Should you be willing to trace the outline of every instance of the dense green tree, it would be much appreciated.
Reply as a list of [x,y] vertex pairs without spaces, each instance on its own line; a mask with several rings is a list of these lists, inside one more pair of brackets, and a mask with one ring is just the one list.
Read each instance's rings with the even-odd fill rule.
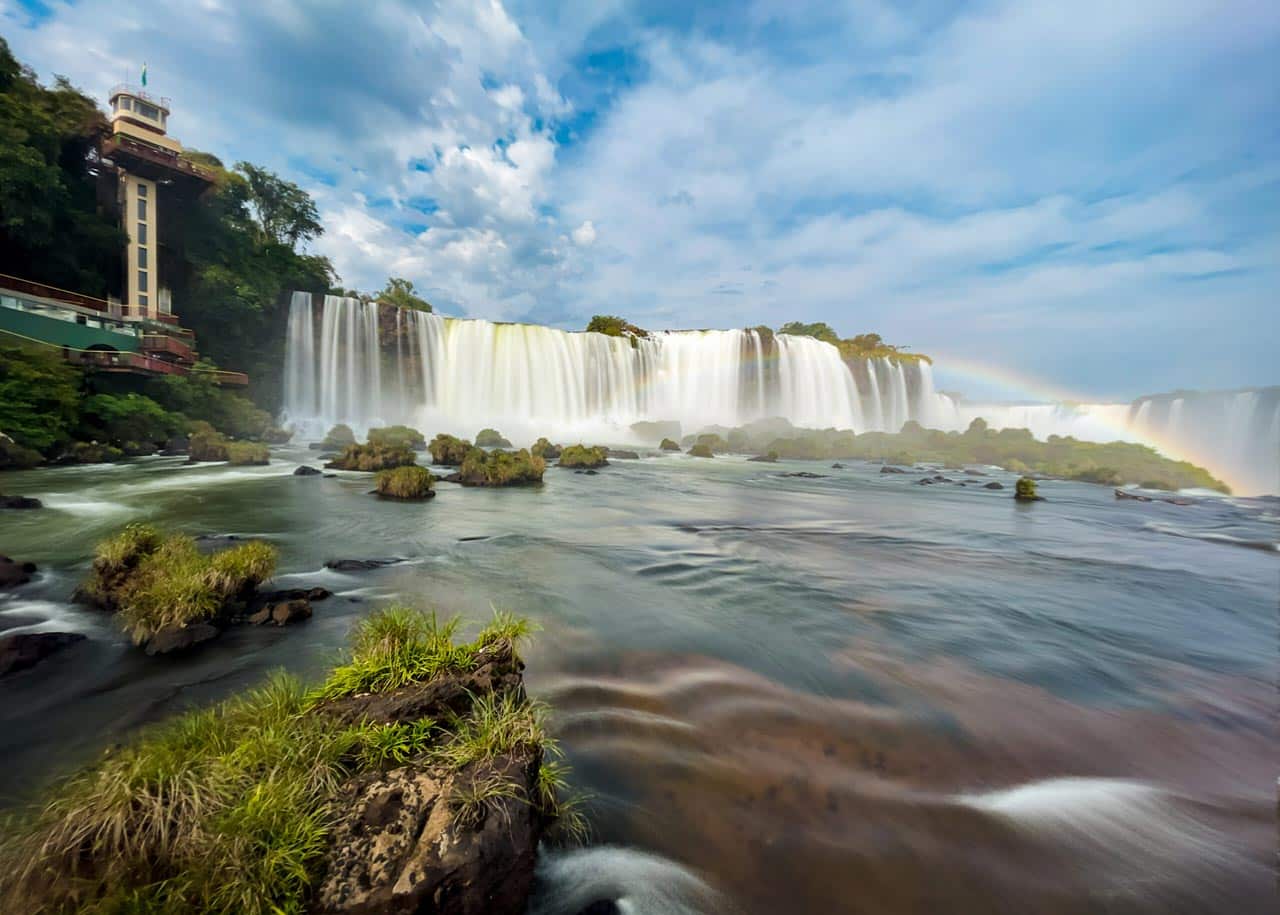
[[118,446],[126,444],[148,445],[161,443],[186,427],[187,421],[184,416],[166,410],[149,397],[134,392],[122,395],[96,394],[87,397],[81,407],[82,417],[78,434],[81,439],[103,441]]
[[319,236],[323,231],[317,208],[312,198],[298,186],[261,167],[243,161],[236,164],[236,172],[244,177],[248,190],[248,201],[255,218],[259,243],[281,245],[293,248],[299,243]]
[[808,324],[794,321],[783,325],[778,329],[778,333],[796,336],[809,336],[833,344],[839,343],[839,336],[828,324],[820,322]]
[[22,446],[39,451],[48,451],[70,440],[78,419],[83,373],[64,362],[56,350],[26,346],[2,346],[0,350],[0,431]]
[[433,310],[431,305],[424,299],[416,295],[413,281],[397,277],[392,277],[388,279],[386,287],[374,297],[376,301],[393,305],[397,307],[428,312]]

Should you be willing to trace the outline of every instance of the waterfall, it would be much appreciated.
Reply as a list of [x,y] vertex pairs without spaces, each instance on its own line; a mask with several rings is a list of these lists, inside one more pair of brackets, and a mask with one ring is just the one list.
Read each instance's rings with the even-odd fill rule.
[[325,296],[318,308],[307,293],[295,293],[290,304],[284,419],[314,436],[340,421],[359,429],[390,423],[415,424],[430,432],[447,431],[470,435],[483,426],[497,427],[510,437],[581,434],[615,435],[640,420],[677,420],[689,433],[711,425],[734,426],[770,416],[782,416],[798,426],[897,431],[906,420],[934,414],[950,400],[935,393],[927,363],[869,362],[870,385],[861,385],[834,346],[808,337],[773,335],[771,345],[755,330],[655,332],[645,339],[567,332],[541,326],[446,318],[432,313],[383,308],[349,297]]
[[346,297],[326,296],[318,307],[307,293],[292,295],[287,336],[284,420],[316,438],[341,421],[360,431],[380,425],[405,422],[430,435],[441,431],[470,436],[484,426],[496,427],[514,441],[530,442],[538,436],[619,441],[628,437],[628,425],[641,420],[678,421],[687,433],[780,415],[798,427],[898,431],[909,419],[942,430],[961,430],[979,416],[995,428],[1027,428],[1038,438],[1059,435],[1094,441],[1126,440],[1150,444],[1166,455],[1203,465],[1242,493],[1280,492],[1280,387],[1249,391],[1155,395],[1126,404],[971,404],[937,393],[928,362],[872,359],[844,362],[835,346],[811,338],[744,330],[655,332],[646,338],[614,337],[529,325],[446,318],[432,313],[392,309]]

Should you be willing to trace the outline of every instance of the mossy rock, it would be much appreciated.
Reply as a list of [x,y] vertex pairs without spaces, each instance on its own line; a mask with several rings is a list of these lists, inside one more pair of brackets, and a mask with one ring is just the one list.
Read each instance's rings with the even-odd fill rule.
[[397,447],[353,444],[349,446],[337,457],[324,466],[329,469],[334,469],[367,472],[372,472],[415,464],[416,459],[414,453],[406,447]]
[[1032,479],[1028,477],[1022,477],[1016,482],[1014,497],[1016,501],[1025,502],[1043,501],[1044,497],[1038,495],[1037,490],[1036,482]]
[[68,448],[60,459],[61,463],[76,464],[91,464],[115,462],[120,460],[126,455],[122,449],[106,444],[94,442],[75,442]]
[[475,446],[467,454],[453,479],[465,486],[500,487],[541,483],[546,466],[545,459],[530,454],[527,449],[511,452],[496,450],[487,452]]
[[554,460],[560,457],[563,450],[561,446],[551,443],[546,437],[540,437],[530,449],[530,453],[535,456],[541,457],[547,460]]
[[428,445],[434,464],[444,466],[460,466],[473,446],[468,440],[461,439],[451,435],[441,433],[436,435]]
[[6,436],[0,434],[0,470],[13,469],[26,469],[38,466],[44,462],[44,457],[39,452],[18,444]]
[[249,442],[231,442],[226,445],[227,460],[229,464],[243,466],[264,466],[269,464],[269,449],[265,444]]
[[348,424],[337,424],[329,430],[323,441],[324,447],[338,450],[357,443],[353,430]]
[[381,497],[408,501],[428,499],[434,497],[434,477],[427,468],[411,465],[380,471],[375,476],[376,493]]
[[508,448],[512,447],[512,443],[504,437],[495,429],[487,428],[482,430],[476,435],[475,442],[475,446],[488,448],[492,447],[501,448]]
[[675,452],[681,451],[680,444],[670,438],[664,438],[659,446],[662,451]]
[[367,438],[369,444],[394,447],[404,447],[416,451],[426,450],[427,444],[425,437],[420,431],[403,425],[395,425],[386,427],[369,430]]
[[608,465],[608,450],[599,446],[585,446],[581,444],[564,447],[559,459],[559,466],[569,468],[593,469]]
[[223,462],[229,459],[228,443],[224,436],[211,428],[199,429],[190,435],[188,447],[188,457],[191,462]]
[[687,453],[693,457],[704,458],[712,458],[715,456],[712,448],[709,444],[703,443],[696,443],[691,447]]

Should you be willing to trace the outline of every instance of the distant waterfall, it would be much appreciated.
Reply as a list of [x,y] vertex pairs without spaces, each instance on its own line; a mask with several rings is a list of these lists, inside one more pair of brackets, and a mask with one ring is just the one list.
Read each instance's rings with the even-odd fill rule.
[[358,428],[397,422],[421,425],[425,430],[472,434],[484,425],[494,426],[511,436],[618,431],[639,420],[676,420],[689,432],[711,425],[731,426],[770,416],[783,416],[798,426],[896,430],[908,419],[928,420],[951,403],[934,391],[929,365],[869,359],[864,367],[868,380],[861,383],[833,346],[811,338],[775,335],[764,338],[755,330],[659,332],[637,339],[589,333],[572,333],[541,326],[445,318],[435,314],[387,308],[350,298],[327,295],[317,309],[308,293],[294,293],[289,316],[285,403],[286,420],[311,432],[341,421]]

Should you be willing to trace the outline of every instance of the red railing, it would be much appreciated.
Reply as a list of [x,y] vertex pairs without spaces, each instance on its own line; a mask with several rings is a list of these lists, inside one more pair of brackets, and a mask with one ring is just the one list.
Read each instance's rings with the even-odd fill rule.
[[108,312],[113,309],[109,301],[48,285],[0,273],[0,285],[13,291],[74,305],[101,312]]
[[140,371],[171,375],[185,375],[189,370],[184,366],[151,356],[136,353],[98,350],[70,350],[66,352],[67,361],[86,366],[111,371]]
[[195,164],[176,153],[144,142],[121,133],[117,133],[105,140],[102,146],[101,155],[106,158],[110,158],[117,153],[122,151],[162,166],[186,173],[211,184],[215,180],[214,172]]
[[194,361],[194,353],[191,347],[181,340],[166,334],[155,334],[147,333],[142,336],[142,347],[145,352],[152,353],[167,353],[182,361],[190,362]]

